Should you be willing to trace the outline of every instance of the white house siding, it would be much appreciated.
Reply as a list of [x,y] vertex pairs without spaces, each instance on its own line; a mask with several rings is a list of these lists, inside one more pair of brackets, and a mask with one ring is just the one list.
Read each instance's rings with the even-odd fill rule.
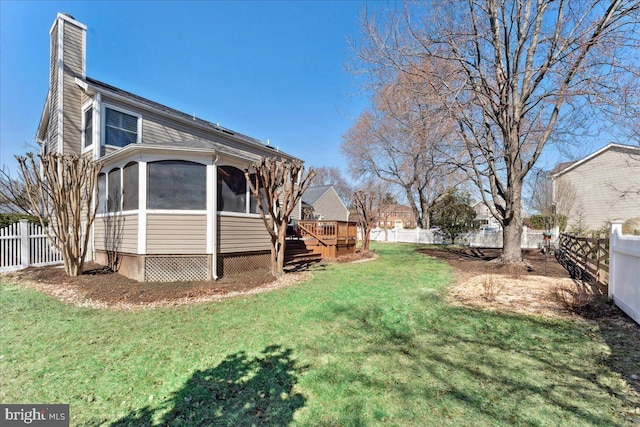
[[[569,228],[577,222],[581,211],[583,216],[583,225],[589,230],[595,230],[605,226],[607,222],[616,219],[626,220],[640,216],[640,155],[637,150],[633,152],[623,148],[614,146],[558,176],[554,183],[559,209],[559,213],[567,215]],[[562,207],[568,203],[571,207],[570,211]]]
[[257,217],[227,216],[221,213],[218,219],[218,231],[217,235],[218,241],[218,252],[223,254],[241,252],[270,250],[270,237],[261,218]]
[[206,254],[206,242],[207,220],[205,214],[198,214],[194,215],[186,214],[171,214],[147,213],[147,254],[174,254],[178,255],[195,254]]
[[[124,214],[119,217],[110,217],[114,224],[118,222],[122,225],[121,240],[119,248],[120,253],[121,252],[137,254],[138,234],[138,216],[137,212],[132,214]],[[111,227],[111,226],[107,217],[100,216],[95,218],[94,225],[95,250],[107,250],[104,237],[105,229]]]

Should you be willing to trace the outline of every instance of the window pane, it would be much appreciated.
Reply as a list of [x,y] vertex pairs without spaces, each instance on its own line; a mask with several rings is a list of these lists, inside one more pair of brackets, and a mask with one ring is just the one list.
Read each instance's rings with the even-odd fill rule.
[[103,173],[98,176],[98,213],[106,213],[106,185],[107,179],[106,174]]
[[150,209],[206,210],[206,166],[196,163],[184,161],[169,161],[149,162],[147,172],[148,180],[147,187],[148,191],[147,206]]
[[244,174],[241,170],[231,166],[222,166],[218,168],[218,211],[237,212],[246,213],[246,208],[247,185]]
[[134,116],[118,111],[107,108],[106,110],[105,125],[105,144],[121,147],[137,142],[137,129],[138,117]]
[[108,173],[108,195],[107,204],[108,212],[116,212],[121,210],[121,200],[122,196],[121,187],[121,179],[120,177],[121,173],[121,169],[115,169]]
[[88,109],[90,110],[85,111],[84,116],[85,129],[84,130],[85,143],[85,147],[92,145],[92,138],[93,134],[92,127],[92,109]]
[[[258,205],[257,200],[254,196],[249,187],[247,187],[250,199],[250,213],[260,213]],[[266,192],[264,188],[260,188],[260,194],[262,201],[262,205],[268,212],[268,205],[267,201]],[[251,182],[255,184],[255,173],[250,175]]]
[[123,170],[123,210],[134,210],[138,209],[138,195],[139,179],[138,170],[139,168],[138,163],[129,163]]

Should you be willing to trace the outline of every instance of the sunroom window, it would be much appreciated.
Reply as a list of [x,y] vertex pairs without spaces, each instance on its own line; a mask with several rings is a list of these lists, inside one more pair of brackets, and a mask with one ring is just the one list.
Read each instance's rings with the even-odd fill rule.
[[206,210],[206,165],[187,161],[167,160],[148,163],[147,204],[148,209],[195,210]]
[[247,184],[244,172],[239,169],[232,166],[220,166],[218,169],[218,181],[217,185],[218,197],[218,210],[223,211],[245,213],[247,209],[246,203],[247,197]]
[[139,184],[139,168],[138,163],[133,162],[126,165],[123,169],[123,210],[134,210],[138,209],[138,204],[139,196],[138,198]]
[[107,209],[107,176],[104,172],[98,175],[98,202],[99,200],[98,207],[98,213],[106,213]]
[[108,145],[120,147],[124,147],[130,144],[138,142],[138,123],[139,117],[113,109],[107,107],[105,110],[105,144]]
[[114,169],[108,173],[108,191],[107,208],[108,212],[119,212],[121,209],[122,192],[121,183],[121,169],[117,168],[118,169]]

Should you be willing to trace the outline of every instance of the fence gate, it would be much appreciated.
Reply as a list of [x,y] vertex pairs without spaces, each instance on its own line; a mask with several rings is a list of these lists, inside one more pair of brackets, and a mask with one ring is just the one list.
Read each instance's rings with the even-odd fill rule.
[[60,252],[51,243],[47,237],[45,232],[39,224],[33,224],[29,223],[25,220],[21,220],[20,222],[12,224],[7,227],[0,229],[0,272],[6,272],[18,270],[26,268],[30,266],[40,266],[56,264],[62,262],[62,257]]

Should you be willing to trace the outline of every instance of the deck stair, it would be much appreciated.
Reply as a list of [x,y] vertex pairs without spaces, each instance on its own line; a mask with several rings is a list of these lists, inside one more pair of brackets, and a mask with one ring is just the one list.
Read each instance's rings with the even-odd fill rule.
[[322,259],[322,255],[318,253],[314,253],[313,249],[308,249],[303,239],[287,239],[285,250],[285,266],[295,268],[307,267],[312,264],[319,263]]

